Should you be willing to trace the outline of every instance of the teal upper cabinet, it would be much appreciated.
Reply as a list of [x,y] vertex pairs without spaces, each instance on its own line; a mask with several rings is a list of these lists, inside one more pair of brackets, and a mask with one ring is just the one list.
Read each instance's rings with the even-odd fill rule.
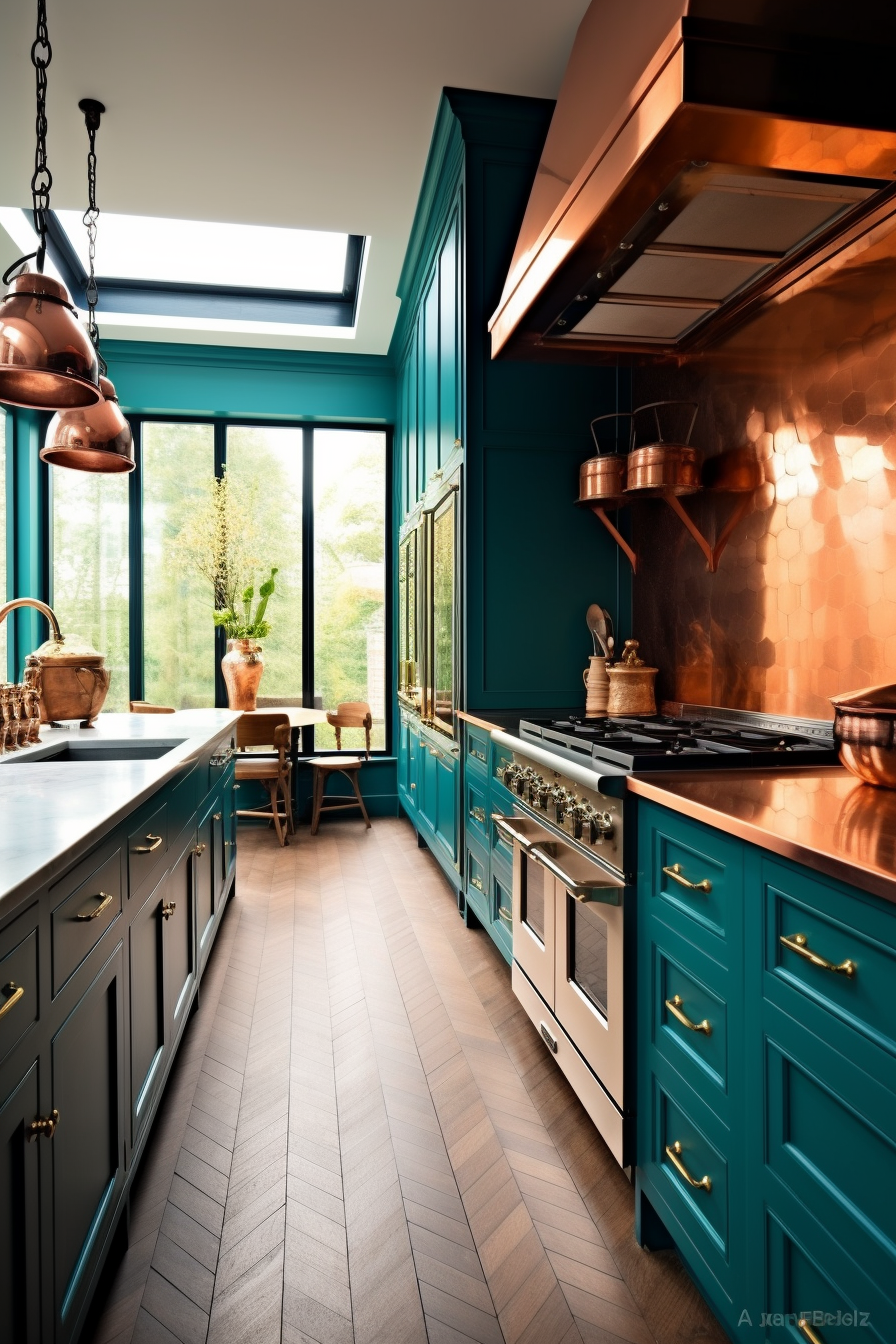
[[[594,452],[589,426],[595,416],[630,405],[629,371],[607,367],[492,361],[487,324],[501,294],[551,117],[551,102],[448,88],[440,106],[399,289],[402,306],[390,354],[398,369],[396,454],[396,520],[399,528],[437,498],[437,487],[462,464],[461,527],[465,572],[460,575],[462,704],[476,709],[573,705],[583,701],[581,674],[591,647],[584,621],[586,607],[596,600],[611,610],[620,638],[628,633],[630,574],[619,565],[617,548],[589,512],[576,507],[579,465]],[[534,549],[540,556],[538,564],[525,564],[528,609],[537,613],[538,638],[520,641],[520,604],[507,596],[512,562],[528,560]]]

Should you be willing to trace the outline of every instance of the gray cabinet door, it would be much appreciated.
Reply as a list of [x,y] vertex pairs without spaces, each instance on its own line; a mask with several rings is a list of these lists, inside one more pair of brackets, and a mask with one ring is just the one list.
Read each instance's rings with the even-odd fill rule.
[[180,850],[169,873],[164,904],[162,908],[162,928],[167,1028],[165,1045],[169,1049],[178,1038],[189,1009],[196,975],[194,898],[195,892],[194,863],[195,833],[191,830],[182,837]]
[[29,1126],[38,1116],[38,1065],[36,1060],[0,1100],[0,1267],[0,1340],[26,1344],[39,1344],[41,1339],[40,1316],[40,1236],[38,1167],[40,1141],[28,1143],[27,1136]]
[[166,898],[167,879],[163,878],[143,904],[131,924],[129,933],[130,1009],[130,1083],[132,1142],[135,1146],[149,1111],[155,1081],[160,1072],[164,1047],[165,1010],[163,964],[163,927],[162,906]]
[[198,942],[201,955],[206,953],[213,927],[215,907],[215,879],[213,813],[218,810],[217,801],[211,800],[201,814],[197,827],[197,853],[195,867]]
[[55,1344],[66,1344],[78,1331],[125,1181],[124,1150],[123,947],[120,942],[93,982],[53,1036],[51,1047],[51,1103],[60,1115],[53,1138],[40,1137],[42,1164],[52,1163],[53,1253]]

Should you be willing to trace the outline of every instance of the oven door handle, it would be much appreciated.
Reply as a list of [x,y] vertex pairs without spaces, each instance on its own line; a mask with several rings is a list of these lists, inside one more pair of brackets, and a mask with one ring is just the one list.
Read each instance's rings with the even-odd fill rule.
[[540,864],[559,879],[572,896],[579,902],[596,902],[617,906],[621,904],[621,893],[625,885],[623,880],[606,873],[604,880],[589,882],[578,882],[565,873],[552,857],[544,852],[538,845],[531,845],[528,851],[528,856]]
[[499,831],[512,843],[518,843],[524,851],[530,852],[533,841],[511,825],[512,818],[508,818],[502,814],[493,813],[490,818]]

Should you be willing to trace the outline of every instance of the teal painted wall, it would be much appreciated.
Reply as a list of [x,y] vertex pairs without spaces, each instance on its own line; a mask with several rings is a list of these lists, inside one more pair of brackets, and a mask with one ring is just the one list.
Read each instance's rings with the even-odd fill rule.
[[341,421],[358,424],[391,424],[394,416],[395,383],[393,370],[387,357],[246,349],[144,342],[106,341],[102,348],[123,409],[135,413],[230,416],[257,419],[302,419],[308,421]]

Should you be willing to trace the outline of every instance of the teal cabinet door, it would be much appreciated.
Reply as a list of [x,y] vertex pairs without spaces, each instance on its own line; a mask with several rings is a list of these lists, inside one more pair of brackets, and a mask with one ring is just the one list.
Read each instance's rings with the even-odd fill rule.
[[419,748],[419,739],[407,720],[402,719],[399,727],[398,770],[398,779],[399,795],[403,806],[413,816],[417,810],[417,752]]
[[120,943],[85,994],[77,1003],[53,1037],[51,1051],[51,1104],[59,1113],[59,1121],[51,1141],[41,1137],[35,1141],[46,1145],[40,1160],[49,1154],[52,1165],[53,1253],[55,1344],[66,1344],[76,1335],[99,1262],[125,1180],[123,1129],[124,1072],[124,952]]
[[197,969],[196,948],[194,852],[195,832],[189,827],[181,836],[176,855],[169,875],[165,902],[163,908],[164,971],[166,1010],[166,1047],[170,1051],[184,1026],[194,990]]
[[39,1184],[39,1161],[42,1155],[40,1142],[27,1142],[28,1127],[39,1116],[38,1061],[33,1060],[22,1075],[12,1083],[4,1079],[0,1099],[0,1244],[4,1248],[0,1260],[0,1340],[41,1344],[40,1306],[41,1296],[41,1238]]
[[129,926],[130,1048],[130,1092],[132,1144],[136,1146],[148,1119],[155,1087],[161,1068],[165,1034],[162,907],[166,898],[167,879],[163,879],[142,904]]
[[456,860],[458,851],[457,838],[457,814],[458,774],[457,763],[454,757],[440,750],[435,758],[436,802],[434,821],[435,834],[453,864]]
[[432,274],[422,307],[423,380],[422,391],[423,413],[423,461],[422,488],[426,487],[439,467],[440,423],[439,391],[440,375],[439,283],[437,268]]
[[462,379],[463,339],[461,265],[461,211],[459,203],[452,216],[438,262],[439,298],[439,468],[444,467],[462,437]]
[[216,797],[207,802],[199,817],[196,833],[195,894],[197,917],[197,938],[202,959],[207,955],[213,930],[216,905],[216,878],[214,856],[214,814],[220,811]]

